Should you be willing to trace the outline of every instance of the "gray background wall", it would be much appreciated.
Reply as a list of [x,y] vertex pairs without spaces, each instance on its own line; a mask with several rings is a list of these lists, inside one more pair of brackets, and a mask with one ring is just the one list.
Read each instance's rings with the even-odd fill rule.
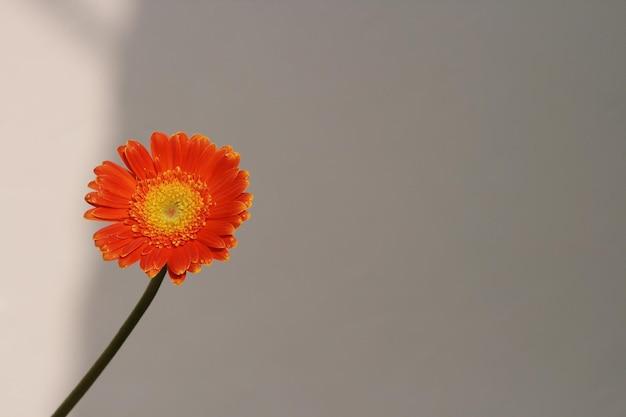
[[[626,5],[622,2],[386,2],[379,1],[257,2],[142,1],[122,52],[117,95],[120,123],[111,136],[109,159],[117,158],[113,149],[130,137],[146,142],[153,130],[202,132],[219,144],[232,144],[242,155],[242,167],[250,171],[255,202],[251,220],[236,232],[240,242],[229,263],[210,266],[178,288],[167,283],[126,345],[76,409],[75,416],[477,416],[626,416],[626,222],[626,136]],[[82,366],[88,366],[117,329],[148,282],[137,267],[121,271],[115,264],[100,264],[84,309]]]

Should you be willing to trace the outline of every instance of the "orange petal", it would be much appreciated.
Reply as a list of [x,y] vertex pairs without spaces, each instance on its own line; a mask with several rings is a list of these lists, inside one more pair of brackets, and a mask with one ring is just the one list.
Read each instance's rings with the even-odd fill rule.
[[212,249],[212,254],[214,259],[221,261],[228,261],[230,257],[227,249]]
[[180,273],[182,274],[177,274],[170,269],[168,265],[168,271],[170,279],[172,283],[178,286],[182,284],[185,280],[186,276],[186,272]]
[[101,206],[115,208],[127,208],[129,205],[129,199],[115,195],[115,194],[108,193],[104,190],[100,190],[102,191],[88,193],[85,197],[85,201],[94,206]]
[[119,239],[115,237],[111,237],[103,240],[96,240],[95,243],[98,248],[104,253],[117,253],[118,257],[123,252],[123,248],[129,244],[134,239]]
[[153,263],[155,268],[160,270],[164,267],[167,262],[169,258],[171,253],[171,249],[169,248],[159,248],[159,250],[154,252],[154,256]]
[[189,266],[191,262],[189,252],[185,246],[174,247],[171,251],[168,261],[167,260],[168,269],[177,275],[182,274],[186,271]]
[[172,163],[174,168],[178,166],[182,168],[183,162],[187,152],[188,142],[187,135],[183,132],[175,132],[169,139],[169,146],[172,157]]
[[223,239],[225,243],[226,246],[225,247],[229,249],[234,248],[236,247],[238,243],[236,238],[235,237],[231,235],[232,236],[227,236],[223,237]]
[[250,176],[249,172],[246,170],[240,170],[236,178],[237,181],[249,180]]
[[161,173],[174,168],[171,150],[170,151],[169,139],[167,135],[161,132],[155,132],[151,135],[150,144],[151,152],[155,162],[156,169]]
[[118,260],[120,257],[120,253],[121,249],[116,250],[118,251],[102,252],[102,256],[103,260],[108,261]]
[[154,257],[153,252],[159,248],[150,245],[146,245],[146,246],[142,248],[142,252],[140,260],[140,269],[146,272],[150,270],[155,269],[153,262]]
[[221,148],[218,152],[222,155],[219,160],[216,166],[216,172],[220,172],[228,169],[237,167],[240,161],[240,154],[234,151],[230,145],[226,145]]
[[108,175],[100,175],[95,179],[96,191],[101,192],[105,189],[109,193],[130,200],[136,188],[136,180],[133,184],[132,188],[128,185],[123,182],[118,178]]
[[220,218],[238,214],[245,210],[248,206],[244,203],[239,201],[230,201],[222,204],[218,204],[215,208],[210,209],[210,217],[214,219],[216,218]]
[[204,228],[197,233],[197,241],[201,243],[206,246],[214,248],[223,248],[226,246],[224,240],[216,234],[210,230],[206,228]]
[[93,240],[106,240],[112,237],[119,239],[127,239],[135,235],[131,228],[127,225],[121,222],[117,222],[102,228],[94,233]]
[[95,245],[103,252],[109,252],[113,251],[120,250],[132,240],[132,238],[119,238],[116,236],[110,236],[103,239],[98,240],[94,240]]
[[245,180],[240,181],[234,181],[222,187],[218,190],[212,190],[211,195],[215,200],[220,201],[227,201],[232,200],[241,195],[245,189],[249,186],[249,181]]
[[246,212],[243,212],[236,215],[225,217],[223,220],[227,221],[232,224],[233,227],[236,228],[240,226],[243,222],[242,218],[242,214]]
[[233,152],[231,146],[224,146],[207,157],[203,163],[202,167],[200,167],[198,172],[207,184],[211,184],[214,178],[218,178],[223,170],[233,167],[224,162],[228,157],[226,156],[229,152]]
[[102,245],[101,242],[96,242],[96,244],[100,249],[104,260],[109,261],[119,259],[124,252],[124,248],[130,243],[128,239],[123,240],[115,241],[110,242],[105,245]]
[[193,242],[186,242],[185,246],[189,254],[189,256],[191,263],[197,263],[199,259],[199,254],[196,245],[190,244]]
[[101,207],[97,207],[87,211],[84,216],[85,218],[93,220],[103,220],[107,221],[122,220],[129,218],[128,208],[117,208]]
[[141,180],[156,177],[154,164],[152,159],[146,148],[140,143],[136,141],[128,140],[126,145],[119,148],[118,149],[120,156],[129,169]]
[[242,222],[245,221],[247,221],[250,217],[250,213],[246,211],[244,211],[239,215]]
[[203,264],[208,265],[212,263],[213,256],[211,251],[209,247],[203,245],[197,241],[193,241],[188,243],[188,245],[194,245],[198,254],[198,261]]
[[[94,173],[99,177],[108,178],[118,183],[121,187],[132,191],[136,186],[136,179],[133,174],[114,162],[108,161],[104,161],[102,164],[94,169]],[[99,183],[97,178],[96,183]]]
[[198,173],[199,169],[204,165],[209,157],[215,153],[216,146],[212,144],[207,137],[199,134],[195,134],[189,139],[189,143],[185,154],[183,158],[181,169],[188,172],[194,173]]
[[98,218],[93,215],[92,212],[95,209],[90,209],[85,212],[83,218],[89,220],[94,220],[99,221],[102,220]]
[[224,235],[229,235],[234,233],[235,228],[231,222],[227,219],[217,219],[215,220],[207,220],[204,229],[213,233],[219,236]]
[[143,246],[141,246],[137,248],[132,252],[125,256],[119,258],[118,260],[118,264],[121,268],[125,268],[135,263],[141,259]]
[[148,275],[149,278],[154,278],[160,271],[160,269],[149,269],[151,270],[147,270],[143,271]]
[[202,264],[192,262],[187,272],[196,273],[200,272],[202,268]]
[[156,269],[157,271],[163,268],[163,267],[167,261],[170,252],[170,248],[160,248],[150,245],[146,245],[143,249],[142,253],[142,257],[140,261],[140,268],[145,271]]
[[211,179],[207,180],[207,184],[211,190],[215,190],[217,192],[222,188],[228,185],[233,182],[239,172],[239,168],[235,167],[220,172],[220,176],[215,176]]
[[187,145],[185,147],[184,156],[183,154],[181,165],[181,169],[186,172],[195,173],[198,166],[201,162],[201,156],[203,148],[203,143],[195,138],[194,140],[189,140]]
[[191,136],[190,141],[197,141],[202,142],[205,144],[210,144],[210,141],[208,137],[199,133],[196,133]]
[[245,203],[248,208],[252,206],[252,202],[254,199],[254,195],[250,193],[242,193],[237,197],[235,199],[236,201],[240,201],[244,203]]
[[[139,238],[129,239],[131,241],[126,245],[124,247],[120,255],[123,257],[127,256],[139,248],[143,248],[143,246],[148,244],[149,239],[146,237],[137,237]],[[139,252],[141,255],[141,250]]]

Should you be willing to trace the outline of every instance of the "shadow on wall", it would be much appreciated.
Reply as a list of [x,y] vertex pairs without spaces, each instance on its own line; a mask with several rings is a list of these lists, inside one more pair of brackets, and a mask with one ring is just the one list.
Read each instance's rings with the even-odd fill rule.
[[[328,362],[328,344],[333,334],[346,330],[327,323],[341,312],[340,303],[350,296],[352,280],[361,275],[377,292],[381,287],[373,280],[383,272],[383,266],[372,268],[373,260],[361,262],[365,249],[377,250],[377,244],[346,249],[343,234],[351,233],[365,243],[373,230],[354,230],[380,214],[381,205],[350,214],[372,191],[368,173],[356,179],[352,174],[377,162],[400,187],[409,185],[405,174],[409,163],[394,167],[392,153],[376,154],[380,134],[397,132],[380,125],[365,134],[360,117],[403,117],[404,110],[378,109],[392,101],[391,93],[409,105],[415,98],[402,92],[402,86],[373,88],[379,103],[371,103],[361,86],[369,79],[353,75],[361,65],[371,76],[379,70],[366,54],[370,39],[358,40],[384,7],[374,4],[355,9],[328,3],[306,7],[214,2],[143,2],[134,30],[124,50],[119,100],[121,125],[112,148],[131,137],[147,144],[151,131],[204,133],[219,145],[231,144],[242,156],[241,167],[252,172],[252,192],[257,194],[251,220],[236,232],[240,242],[228,264],[212,265],[177,289],[167,283],[128,342],[77,409],[78,415],[203,415],[207,413],[230,415],[280,415],[335,396],[323,386],[326,369],[309,381],[310,368],[323,361],[323,369],[334,366]],[[86,323],[86,366],[108,341],[147,284],[147,279],[137,266],[120,271],[115,264],[104,264],[95,282]],[[400,154],[411,155],[415,142],[388,140]],[[376,191],[380,198],[399,201],[402,190]],[[410,288],[409,271],[403,271],[402,283]],[[332,307],[316,324],[324,304]],[[407,37],[408,21],[396,36]],[[379,250],[379,256],[394,261],[387,251]],[[324,21],[330,26],[322,31],[315,22]],[[298,392],[288,401],[283,397],[294,389]],[[411,56],[398,64],[412,66]],[[355,368],[364,360],[357,352]],[[348,223],[335,215],[352,216]],[[301,360],[311,351],[310,363]],[[356,41],[358,50],[349,49]]]
[[[614,179],[623,174],[624,145],[611,138],[624,134],[615,115],[624,113],[624,92],[607,81],[626,70],[618,41],[625,33],[614,12],[571,6],[561,21],[561,8],[549,6],[494,6],[369,2],[256,3],[142,1],[120,68],[119,110],[121,121],[112,149],[131,137],[147,144],[151,131],[204,133],[219,145],[230,144],[242,155],[241,168],[251,171],[252,217],[236,234],[240,242],[229,263],[212,265],[177,287],[165,283],[147,314],[107,370],[77,408],[76,415],[185,415],[274,416],[347,415],[371,416],[460,415],[561,415],[618,414],[626,408],[613,393],[623,391],[625,341],[617,317],[624,317],[624,263],[616,248],[624,247],[624,225],[618,221],[624,191]],[[108,262],[99,268],[85,318],[85,368],[97,356],[124,319],[148,283],[137,265],[123,271]],[[587,99],[597,92],[615,105],[610,109]],[[602,138],[603,147],[590,144],[586,137]],[[602,80],[588,77],[594,70],[603,71]],[[563,27],[554,36],[555,20]]]
[[[236,232],[240,242],[229,263],[212,265],[176,288],[166,282],[144,319],[87,397],[77,407],[77,414],[86,416],[125,415],[299,415],[300,410],[328,401],[329,410],[342,410],[338,403],[354,401],[335,397],[335,384],[352,385],[347,392],[351,399],[361,395],[360,380],[374,370],[364,367],[381,347],[369,326],[383,326],[369,302],[380,295],[387,263],[396,262],[406,249],[391,250],[369,240],[389,240],[401,225],[386,226],[377,219],[386,209],[383,205],[367,203],[375,193],[379,204],[411,204],[415,197],[402,195],[409,186],[410,154],[415,154],[416,142],[401,137],[419,121],[407,118],[407,106],[417,106],[417,95],[385,77],[409,77],[415,59],[408,53],[385,71],[383,61],[397,52],[385,49],[391,38],[376,46],[379,61],[370,59],[368,50],[388,28],[384,6],[374,3],[356,8],[324,2],[309,6],[223,2],[143,2],[134,29],[124,51],[119,99],[121,123],[113,148],[129,137],[147,144],[151,131],[204,133],[219,145],[231,144],[242,156],[241,168],[251,171],[251,191],[257,195],[250,220]],[[120,271],[115,264],[104,264],[95,282],[86,322],[86,366],[107,342],[148,283],[137,266]],[[397,261],[398,287],[387,301],[409,310],[411,301],[401,294],[413,288],[411,263]],[[410,49],[411,19],[404,19],[392,35]],[[346,332],[360,313],[367,317],[356,338]],[[383,182],[395,182],[395,187],[387,189],[370,169],[377,165]],[[368,34],[371,24],[382,16],[384,26]],[[347,362],[337,376],[335,361]],[[328,345],[345,338],[341,350]],[[347,246],[348,234],[361,243]],[[417,335],[404,335],[410,347]],[[361,299],[349,304],[354,297],[354,284]],[[393,147],[395,151],[379,150],[381,145]],[[401,319],[398,326],[405,327],[408,319]],[[329,388],[326,378],[336,379]],[[391,135],[382,145],[379,138]],[[366,117],[375,119],[365,127]],[[332,322],[346,313],[339,324]],[[404,224],[408,233],[414,226]]]

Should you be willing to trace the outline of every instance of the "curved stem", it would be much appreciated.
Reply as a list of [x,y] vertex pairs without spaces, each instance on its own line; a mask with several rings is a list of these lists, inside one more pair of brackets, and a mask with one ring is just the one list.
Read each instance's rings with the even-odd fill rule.
[[67,415],[87,391],[99,376],[123,344],[149,306],[156,294],[159,288],[167,270],[167,266],[164,266],[162,270],[151,280],[139,301],[117,333],[103,352],[75,388],[52,415],[52,417],[63,417]]

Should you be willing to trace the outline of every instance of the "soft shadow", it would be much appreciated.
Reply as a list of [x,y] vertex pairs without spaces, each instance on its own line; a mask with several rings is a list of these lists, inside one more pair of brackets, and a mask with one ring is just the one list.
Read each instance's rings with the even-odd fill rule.
[[[152,130],[202,132],[220,145],[231,144],[242,156],[241,167],[251,172],[252,191],[257,196],[250,221],[236,232],[240,243],[227,264],[212,265],[177,288],[165,282],[150,309],[113,362],[78,406],[76,416],[262,416],[571,415],[623,415],[618,396],[625,386],[623,320],[625,306],[623,206],[624,158],[623,127],[614,115],[624,110],[624,92],[605,80],[623,76],[622,46],[611,33],[624,34],[618,13],[582,4],[565,8],[541,4],[418,2],[298,2],[144,1],[124,50],[120,71],[119,104],[121,122],[111,148],[132,137],[146,144]],[[148,284],[137,265],[122,271],[114,264],[102,264],[94,280],[85,321],[85,366],[99,354]],[[588,82],[597,61],[606,75]],[[582,58],[581,48],[595,59]],[[603,103],[614,103],[610,114]]]

